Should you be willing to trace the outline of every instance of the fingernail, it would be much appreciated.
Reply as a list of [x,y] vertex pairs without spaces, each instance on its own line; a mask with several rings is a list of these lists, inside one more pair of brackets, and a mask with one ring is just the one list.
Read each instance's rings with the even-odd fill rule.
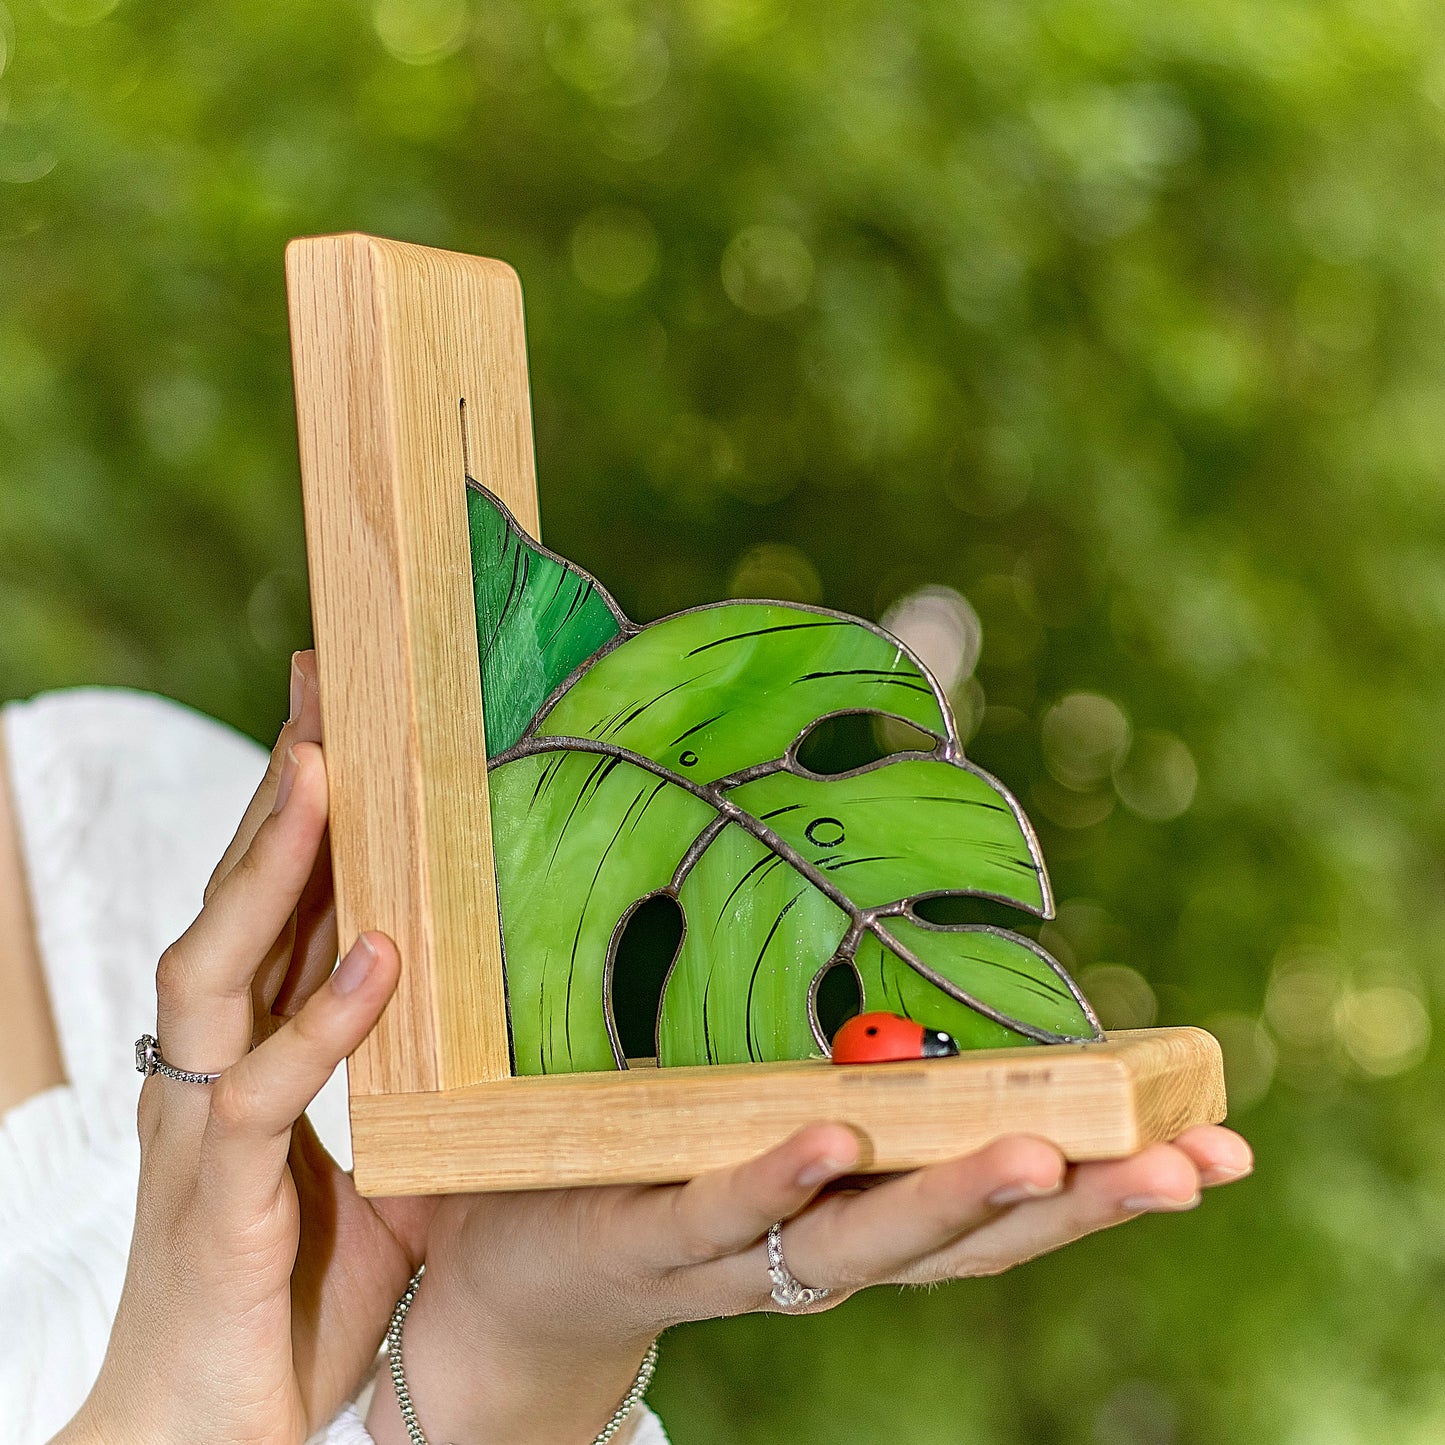
[[1129,1197],[1122,1201],[1122,1208],[1131,1213],[1156,1212],[1179,1212],[1194,1208],[1200,1201],[1200,1196],[1197,1192],[1186,1200],[1160,1195],[1149,1195]]
[[1034,1199],[1048,1197],[1058,1194],[1063,1186],[1061,1180],[1049,1185],[1040,1185],[1030,1181],[1022,1181],[1000,1188],[991,1195],[988,1202],[994,1207],[1003,1207]]
[[377,960],[377,951],[364,933],[357,940],[331,976],[330,982],[335,991],[344,995],[355,991],[364,982]]
[[289,799],[293,788],[298,767],[298,761],[293,749],[288,747],[284,756],[282,767],[278,781],[276,794],[273,806],[273,813],[281,812]]
[[797,1177],[797,1182],[800,1188],[813,1188],[845,1172],[849,1165],[831,1157],[825,1157],[806,1166]]
[[1207,1167],[1201,1174],[1202,1182],[1207,1185],[1215,1185],[1227,1183],[1247,1177],[1253,1172],[1253,1166],[1239,1167],[1233,1167],[1220,1165]]
[[305,678],[299,666],[299,653],[293,653],[290,677],[289,710],[288,722],[295,722],[299,715],[304,701]]

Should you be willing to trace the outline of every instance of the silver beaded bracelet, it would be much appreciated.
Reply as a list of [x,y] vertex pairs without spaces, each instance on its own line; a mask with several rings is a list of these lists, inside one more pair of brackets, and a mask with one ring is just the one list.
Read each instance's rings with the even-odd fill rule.
[[[413,1276],[393,1310],[387,1332],[386,1343],[393,1386],[411,1445],[430,1445],[420,1425],[404,1373],[402,1357],[402,1339],[404,1320],[416,1296],[425,1268],[424,1263]],[[595,1439],[592,1445],[609,1445],[634,1409],[643,1399],[654,1375],[658,1356],[658,1344],[655,1339],[649,1346],[636,1376],[618,1408]]]

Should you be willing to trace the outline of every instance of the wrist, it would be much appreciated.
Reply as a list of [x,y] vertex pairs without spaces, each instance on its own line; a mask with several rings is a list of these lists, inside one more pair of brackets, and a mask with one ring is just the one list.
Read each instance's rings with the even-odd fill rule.
[[92,1400],[88,1399],[72,1419],[49,1441],[47,1445],[135,1445],[142,1437],[108,1419],[103,1410],[97,1409]]
[[[477,1313],[475,1300],[451,1302],[443,1280],[427,1274],[404,1320],[402,1353],[405,1377],[416,1419],[430,1441],[485,1442],[490,1445],[589,1445],[612,1417],[636,1379],[652,1340],[615,1338],[526,1339]],[[378,1445],[410,1445],[388,1362],[382,1367],[366,1424]],[[618,1445],[630,1438],[636,1420],[631,1417],[613,1439]]]

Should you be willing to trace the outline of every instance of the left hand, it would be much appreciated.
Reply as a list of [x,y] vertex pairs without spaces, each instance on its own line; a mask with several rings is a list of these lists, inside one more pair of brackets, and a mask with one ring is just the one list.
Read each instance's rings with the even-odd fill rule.
[[[495,1445],[559,1445],[593,1438],[624,1393],[649,1342],[669,1324],[773,1308],[762,1239],[775,1219],[790,1220],[782,1235],[788,1266],[801,1282],[833,1289],[829,1309],[859,1289],[878,1283],[918,1284],[997,1273],[1096,1231],[1149,1212],[1190,1210],[1202,1189],[1249,1174],[1253,1155],[1244,1139],[1223,1127],[1203,1126],[1123,1160],[1068,1167],[1054,1146],[1028,1136],[1001,1139],[976,1154],[874,1183],[820,1193],[824,1185],[847,1175],[858,1161],[857,1139],[840,1124],[815,1124],[749,1163],[675,1186],[617,1187],[451,1197],[440,1202],[427,1239],[428,1272],[406,1323],[406,1364],[416,1408],[432,1440],[485,1438]],[[383,1380],[367,1422],[380,1445],[406,1445],[396,1400]]]
[[[81,1412],[58,1441],[184,1445],[205,1440],[296,1445],[337,1413],[376,1353],[389,1309],[419,1260],[431,1204],[418,1200],[364,1201],[315,1138],[302,1113],[340,1061],[367,1035],[394,989],[400,966],[394,945],[380,933],[363,936],[332,975],[336,940],[325,851],[327,797],[313,669],[301,665],[294,678],[292,714],[233,843],[214,874],[198,919],[161,959],[157,974],[158,1034],[167,1061],[182,1069],[222,1071],[214,1083],[198,1084],[152,1075],[140,1089],[141,1180],[126,1282],[99,1377]],[[278,995],[291,999],[289,1019],[271,1013]]]

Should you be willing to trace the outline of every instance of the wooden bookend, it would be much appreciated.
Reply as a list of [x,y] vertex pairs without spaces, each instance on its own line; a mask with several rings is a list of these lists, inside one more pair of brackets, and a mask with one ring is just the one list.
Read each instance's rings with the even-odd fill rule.
[[1116,1033],[1100,1044],[992,1051],[921,1063],[840,1067],[822,1061],[511,1077],[506,996],[489,818],[481,692],[464,479],[468,473],[493,490],[534,537],[539,532],[521,292],[515,273],[499,262],[355,234],[293,241],[286,262],[313,616],[331,794],[331,839],[341,944],[373,928],[396,939],[404,964],[397,994],[349,1065],[355,1180],[366,1194],[403,1194],[675,1180],[750,1158],[812,1120],[840,1120],[860,1134],[865,1169],[893,1171],[965,1153],[1011,1131],[1049,1137],[1073,1160],[1118,1157],[1226,1113],[1219,1047],[1209,1034],[1189,1027]]

